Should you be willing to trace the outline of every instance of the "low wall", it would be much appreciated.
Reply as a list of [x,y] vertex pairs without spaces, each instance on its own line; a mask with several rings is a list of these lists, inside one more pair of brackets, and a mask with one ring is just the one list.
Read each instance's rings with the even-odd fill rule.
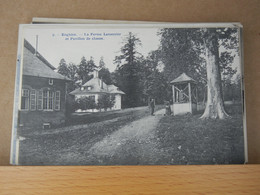
[[63,123],[65,123],[65,115],[63,112],[59,111],[19,111],[19,117],[18,126],[19,126],[24,129],[42,129],[43,127],[43,123],[50,123],[51,127],[54,127]]

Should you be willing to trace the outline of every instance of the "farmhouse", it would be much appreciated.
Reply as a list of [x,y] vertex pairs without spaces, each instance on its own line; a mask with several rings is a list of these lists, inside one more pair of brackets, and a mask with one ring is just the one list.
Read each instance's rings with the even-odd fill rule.
[[22,81],[21,98],[20,102],[19,111],[18,124],[20,128],[44,128],[49,127],[63,123],[65,120],[66,83],[71,80],[59,74],[54,71],[55,67],[54,67],[26,40],[24,40],[23,64]]
[[[96,70],[94,70],[93,74],[93,78],[85,83],[84,85],[79,88],[75,89],[74,91],[70,92],[70,94],[75,96],[75,100],[82,97],[89,97],[94,99],[96,104],[97,103],[100,96],[104,94],[108,94],[115,97],[115,102],[111,110],[120,110],[121,108],[121,101],[122,95],[126,94],[114,85],[107,85],[103,80],[98,77],[98,71]],[[93,110],[96,111],[98,110]]]

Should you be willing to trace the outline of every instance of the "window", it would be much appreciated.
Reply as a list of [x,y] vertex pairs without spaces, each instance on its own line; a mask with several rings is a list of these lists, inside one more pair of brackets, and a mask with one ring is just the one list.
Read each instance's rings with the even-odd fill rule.
[[53,110],[53,92],[49,90],[44,90],[43,93],[43,110]]
[[91,86],[89,86],[88,85],[87,90],[91,90]]
[[60,91],[56,91],[55,94],[55,110],[60,110]]
[[32,90],[26,89],[22,89],[21,100],[21,110],[27,110],[35,111],[36,109],[39,110],[47,110],[51,111],[55,109],[56,110],[60,110],[60,91],[56,91],[55,93],[52,91],[48,89],[36,91],[35,89],[30,89]]
[[29,89],[22,89],[22,93],[21,106],[21,110],[29,110]]
[[42,110],[43,108],[43,91],[39,90],[41,91],[38,91],[38,97],[37,104],[37,108],[38,110]]
[[36,91],[35,90],[31,90],[30,97],[30,110],[36,110]]

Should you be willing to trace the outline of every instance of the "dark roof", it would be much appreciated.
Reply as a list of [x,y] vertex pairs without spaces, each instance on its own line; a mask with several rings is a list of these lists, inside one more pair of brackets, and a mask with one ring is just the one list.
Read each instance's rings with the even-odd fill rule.
[[70,79],[54,71],[55,67],[50,64],[42,55],[38,52],[35,53],[35,50],[31,44],[26,40],[24,40],[23,62],[23,75],[35,76],[40,77],[45,77],[49,78],[66,80],[70,80]]
[[[103,84],[103,88],[101,87],[102,83],[102,80],[98,78],[92,78],[92,79],[85,83],[82,87],[84,87],[84,89],[82,91],[81,88],[78,88],[71,92],[69,93],[72,95],[79,95],[96,94],[102,93],[117,94],[125,94],[124,92],[120,90],[114,85],[107,85],[104,81]],[[90,87],[90,89],[87,88]]]
[[170,82],[171,84],[178,83],[184,83],[187,82],[185,83],[190,82],[197,83],[195,80],[188,76],[184,73],[183,72],[180,76]]
[[[37,54],[38,59],[39,59],[48,66],[52,69],[54,70],[56,68],[50,64],[37,50],[36,56]],[[36,51],[34,47],[25,39],[24,40],[24,47],[28,49],[32,54],[35,54]]]

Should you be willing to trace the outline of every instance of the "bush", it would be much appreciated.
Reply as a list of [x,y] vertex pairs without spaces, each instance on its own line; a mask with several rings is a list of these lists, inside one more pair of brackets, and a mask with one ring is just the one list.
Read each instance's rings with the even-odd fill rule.
[[102,94],[104,95],[100,95],[98,99],[97,107],[99,110],[103,109],[107,110],[108,108],[112,108],[114,106],[115,102],[115,96],[111,96],[108,94]]
[[96,108],[96,104],[94,99],[89,97],[82,97],[76,100],[77,103],[76,104],[76,109],[86,110],[90,109],[94,109]]
[[78,108],[78,105],[77,100],[76,102],[74,96],[68,95],[66,97],[66,116],[70,116],[72,114],[70,113],[74,113]]

